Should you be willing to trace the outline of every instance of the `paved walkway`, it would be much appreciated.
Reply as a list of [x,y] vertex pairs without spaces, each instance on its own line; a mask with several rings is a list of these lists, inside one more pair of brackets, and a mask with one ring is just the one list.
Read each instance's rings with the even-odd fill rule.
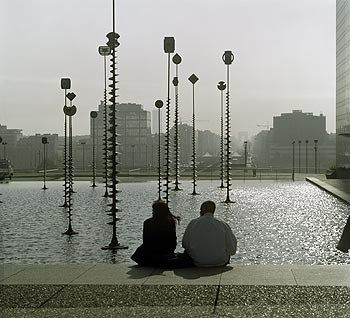
[[1,264],[0,289],[0,307],[3,312],[1,317],[175,317],[180,316],[187,317],[350,317],[350,265],[236,265],[217,268],[195,268],[168,270],[141,267],[130,264],[70,264],[48,265],[23,265]]

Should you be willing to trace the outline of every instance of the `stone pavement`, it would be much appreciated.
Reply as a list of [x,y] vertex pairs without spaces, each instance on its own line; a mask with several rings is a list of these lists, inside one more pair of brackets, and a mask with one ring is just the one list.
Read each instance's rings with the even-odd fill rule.
[[0,303],[1,317],[177,317],[350,317],[350,265],[233,265],[217,268],[193,268],[169,270],[142,267],[129,264],[68,264],[46,265],[22,265],[2,264],[0,280]]

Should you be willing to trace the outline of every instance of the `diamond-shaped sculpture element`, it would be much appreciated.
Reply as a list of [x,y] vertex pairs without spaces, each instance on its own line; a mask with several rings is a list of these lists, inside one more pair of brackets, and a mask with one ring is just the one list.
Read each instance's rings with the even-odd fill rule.
[[70,101],[74,101],[73,100],[76,96],[76,94],[72,92],[69,92],[66,96]]
[[193,74],[187,79],[193,84],[194,84],[200,79],[194,74]]
[[220,81],[217,86],[220,91],[221,89],[221,91],[226,89],[226,85],[224,81]]
[[163,106],[163,101],[161,100],[157,100],[155,103],[156,108],[162,108]]

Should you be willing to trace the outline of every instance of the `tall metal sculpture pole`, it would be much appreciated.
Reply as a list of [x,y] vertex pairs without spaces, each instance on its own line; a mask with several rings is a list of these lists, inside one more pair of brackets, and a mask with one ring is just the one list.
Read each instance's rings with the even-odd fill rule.
[[165,178],[164,176],[165,184],[164,183],[165,191],[164,189],[165,196],[165,202],[169,204],[169,194],[170,172],[170,65],[171,53],[174,53],[175,49],[175,41],[174,37],[164,37],[164,52],[168,54],[167,79],[167,89],[166,112],[166,122],[165,145]]
[[67,93],[67,97],[70,101],[70,107],[64,106],[63,111],[68,117],[68,156],[67,160],[68,164],[68,190],[67,194],[68,214],[68,229],[62,234],[66,235],[70,235],[79,234],[76,232],[72,229],[72,209],[73,201],[72,203],[73,185],[73,148],[72,141],[73,143],[72,134],[72,118],[75,114],[77,110],[75,106],[71,104],[76,95],[73,93]]
[[[64,158],[63,162],[64,168],[64,186],[63,184],[64,190],[64,203],[60,206],[63,207],[68,207],[67,199],[68,193],[68,177],[67,160],[68,156],[67,147],[68,143],[67,142],[67,116],[65,113],[64,118],[64,149],[63,154]],[[71,82],[70,78],[62,78],[61,81],[61,89],[64,89],[64,107],[67,107],[67,89],[71,89]]]
[[175,180],[174,182],[175,186],[174,191],[178,191],[182,189],[179,188],[180,183],[179,180],[179,163],[180,165],[179,158],[179,137],[178,133],[179,115],[178,94],[178,86],[179,82],[178,67],[182,60],[181,56],[179,54],[175,54],[172,60],[176,67],[175,75],[176,75],[173,79],[173,84],[175,88],[175,109],[174,130],[174,149],[175,155],[174,159],[175,169]]
[[192,101],[192,132],[192,157],[193,179],[192,184],[193,182],[193,188],[192,195],[199,195],[196,191],[196,179],[197,175],[196,166],[196,152],[195,131],[195,88],[194,90],[195,84],[199,79],[195,74],[192,74],[188,79],[192,84],[192,93],[193,98]]
[[161,109],[163,106],[163,101],[161,100],[157,100],[155,103],[155,105],[158,110],[158,201],[162,201],[161,196]]
[[47,147],[46,147],[48,143],[47,138],[48,137],[42,137],[43,151],[43,184],[43,188],[41,189],[45,190],[49,188],[46,187],[46,172],[47,154]]
[[103,138],[104,166],[104,176],[105,190],[104,197],[108,197],[108,149],[107,151],[108,145],[108,132],[107,128],[108,124],[107,117],[107,71],[106,62],[107,56],[111,54],[111,49],[107,46],[99,46],[98,50],[100,55],[104,57],[104,110],[103,114],[104,118],[104,131]]
[[103,250],[111,250],[115,251],[119,249],[126,249],[127,247],[119,244],[116,234],[116,224],[117,220],[116,213],[120,211],[116,204],[119,202],[116,195],[120,192],[117,186],[119,182],[118,177],[119,171],[117,167],[119,163],[118,160],[118,149],[117,132],[116,109],[117,101],[116,103],[117,93],[117,83],[116,60],[116,48],[120,45],[118,41],[119,35],[115,31],[115,0],[112,0],[113,22],[113,31],[107,34],[108,41],[107,45],[111,50],[110,60],[111,62],[111,69],[110,71],[111,75],[109,79],[111,82],[109,86],[110,90],[109,94],[110,96],[109,117],[110,129],[109,127],[110,138],[108,138],[109,143],[107,149],[109,152],[108,160],[109,164],[109,184],[110,192],[108,196],[113,201],[107,205],[111,207],[110,211],[112,215],[112,225],[113,229],[111,242],[106,246],[102,247]]
[[227,67],[227,79],[226,84],[227,82],[226,99],[226,153],[226,188],[227,192],[226,196],[225,203],[234,203],[234,201],[231,201],[229,194],[230,190],[231,183],[230,182],[230,175],[231,177],[230,170],[231,161],[230,142],[231,144],[230,135],[230,98],[229,83],[230,85],[229,76],[229,67],[232,63],[234,59],[234,54],[230,51],[225,51],[222,57],[222,59],[224,63]]
[[221,184],[219,188],[225,188],[224,183],[224,130],[224,126],[223,107],[223,102],[224,90],[226,89],[226,85],[224,81],[220,81],[217,86],[221,93],[221,107],[220,126],[220,174]]
[[318,149],[317,144],[318,144],[318,140],[314,140],[314,144],[315,160],[315,174],[319,173],[318,172],[318,168],[317,165],[318,167],[317,153]]
[[92,122],[92,186],[90,187],[97,187],[96,182],[96,161],[95,146],[96,132],[96,128],[95,121],[98,115],[99,114],[95,111],[91,111],[90,114],[90,115]]

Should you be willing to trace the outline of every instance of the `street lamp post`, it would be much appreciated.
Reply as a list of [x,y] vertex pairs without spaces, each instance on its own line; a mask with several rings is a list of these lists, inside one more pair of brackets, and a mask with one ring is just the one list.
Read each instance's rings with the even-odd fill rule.
[[92,120],[92,186],[90,186],[94,188],[97,187],[96,182],[95,184],[96,178],[96,161],[95,146],[96,132],[96,128],[95,121],[98,115],[99,114],[95,111],[91,111],[90,114],[90,116]]
[[104,197],[108,197],[108,159],[107,161],[108,153],[108,139],[107,122],[108,124],[107,117],[107,71],[106,62],[107,56],[111,54],[111,49],[107,46],[99,46],[98,50],[100,55],[104,57],[104,110],[103,114],[104,118],[104,129],[103,140],[104,162],[104,176],[105,190]]
[[164,176],[165,184],[165,200],[168,205],[169,201],[169,189],[170,177],[169,179],[170,173],[170,65],[171,53],[174,53],[175,49],[175,41],[174,37],[164,37],[164,52],[168,54],[167,81],[167,89],[166,112],[166,123],[165,146],[165,178]]
[[174,137],[175,163],[175,183],[174,181],[175,186],[174,191],[178,191],[182,189],[179,188],[179,141],[178,131],[179,117],[178,94],[178,86],[179,82],[178,75],[178,67],[182,60],[181,56],[179,54],[175,54],[172,60],[176,67],[176,75],[173,80],[173,84],[175,88],[175,110],[174,131]]
[[157,100],[155,103],[155,105],[158,110],[158,201],[162,201],[161,198],[161,109],[163,106],[163,101],[161,100]]
[[226,196],[225,203],[234,203],[234,201],[231,201],[230,196],[229,198],[230,186],[231,186],[230,181],[230,169],[231,161],[230,163],[231,158],[230,153],[231,155],[230,148],[230,142],[231,144],[230,135],[230,95],[229,86],[230,82],[229,77],[229,68],[232,63],[234,59],[234,54],[230,51],[225,51],[222,57],[222,59],[224,63],[227,67],[227,77],[226,84],[227,82],[226,97],[226,188],[227,192]]
[[132,151],[132,169],[135,169],[135,160],[134,156],[135,152],[135,145],[131,145]]
[[43,151],[43,188],[41,189],[45,190],[49,188],[46,187],[46,167],[47,161],[46,163],[47,157],[47,143],[48,145],[47,137],[42,137]]
[[86,142],[84,141],[80,142],[80,143],[82,146],[82,168],[84,172],[85,170],[85,146]]
[[247,167],[248,159],[248,155],[247,146],[248,142],[246,141],[244,141],[244,158],[245,162],[244,160],[245,167]]
[[293,141],[292,144],[292,180],[295,181],[295,141]]
[[[68,191],[68,157],[67,144],[68,146],[67,137],[67,116],[65,112],[64,115],[64,149],[63,153],[64,161],[63,159],[64,171],[64,201],[63,205],[60,206],[62,207],[68,207],[67,199]],[[61,78],[61,89],[64,89],[64,108],[67,107],[67,89],[71,89],[71,82],[70,78]],[[40,158],[39,161],[40,163]]]
[[224,115],[223,110],[224,90],[226,89],[226,85],[224,81],[220,81],[217,86],[221,93],[221,107],[220,126],[220,173],[221,183],[220,188],[225,188],[224,183]]
[[6,160],[7,159],[6,148],[7,142],[2,142],[3,148],[4,159]]
[[196,191],[196,176],[197,178],[196,171],[196,152],[195,131],[195,83],[200,79],[194,74],[192,74],[188,79],[192,84],[192,93],[193,91],[192,98],[193,96],[192,103],[192,161],[193,175],[193,179],[192,184],[193,182],[193,188],[192,195],[199,195]]
[[319,173],[318,172],[318,169],[317,164],[318,166],[317,158],[318,160],[317,156],[318,146],[317,148],[318,142],[318,140],[314,140],[314,146],[315,162],[315,174]]
[[299,140],[298,143],[298,170],[300,174],[301,172],[301,142],[303,141]]
[[306,165],[305,172],[308,173],[308,145],[309,141],[307,140],[305,140],[305,163]]

